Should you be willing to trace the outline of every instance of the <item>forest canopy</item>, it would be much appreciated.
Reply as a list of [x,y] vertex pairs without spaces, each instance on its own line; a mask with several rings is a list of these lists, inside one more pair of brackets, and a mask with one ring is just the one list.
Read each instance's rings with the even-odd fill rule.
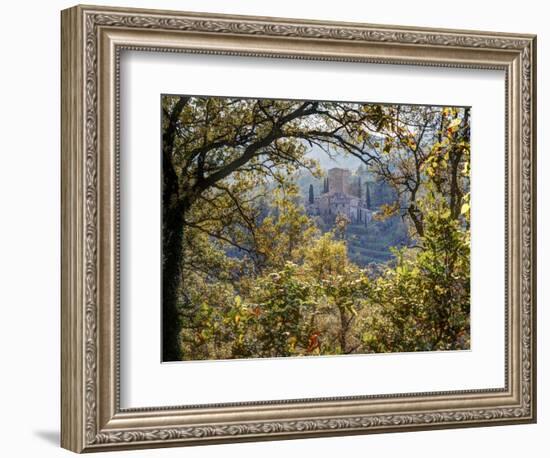
[[182,96],[162,96],[162,253],[163,361],[170,361],[468,349],[470,345],[470,108],[458,107]]

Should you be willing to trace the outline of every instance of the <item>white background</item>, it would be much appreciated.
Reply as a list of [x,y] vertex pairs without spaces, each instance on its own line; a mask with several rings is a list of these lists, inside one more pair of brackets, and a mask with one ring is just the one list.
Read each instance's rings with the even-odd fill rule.
[[[47,2],[14,2],[3,5],[1,34],[2,62],[0,93],[0,198],[2,214],[0,245],[1,289],[0,345],[2,358],[0,401],[3,456],[69,456],[69,452],[58,449],[59,399],[59,33],[59,10],[72,4],[55,0]],[[539,313],[539,424],[530,425],[272,442],[119,453],[128,456],[166,456],[215,457],[235,454],[243,457],[264,456],[362,456],[453,457],[489,455],[503,457],[547,457],[550,405],[545,391],[548,387],[548,340],[542,331],[550,326],[550,315],[546,312],[545,279],[546,262],[542,254],[549,255],[543,232],[548,226],[549,213],[543,209],[550,197],[541,177],[550,174],[548,160],[543,153],[549,146],[544,136],[539,134]],[[149,7],[396,24],[464,28],[538,33],[539,39],[539,106],[538,115],[539,133],[548,122],[547,116],[550,99],[543,83],[548,73],[548,57],[544,55],[546,41],[550,39],[544,2],[525,0],[521,2],[474,1],[464,0],[459,2],[420,1],[359,2],[355,0],[258,2],[253,0],[119,1],[118,5]]]
[[[140,407],[418,392],[447,391],[504,387],[504,93],[504,72],[496,71],[343,63],[334,63],[273,59],[132,52],[121,57],[121,407]],[[160,224],[161,180],[159,143],[160,93],[182,93],[193,94],[317,99],[472,106],[472,227],[471,351],[465,351],[299,358],[255,359],[218,362],[208,361],[159,364],[161,316],[160,311]]]

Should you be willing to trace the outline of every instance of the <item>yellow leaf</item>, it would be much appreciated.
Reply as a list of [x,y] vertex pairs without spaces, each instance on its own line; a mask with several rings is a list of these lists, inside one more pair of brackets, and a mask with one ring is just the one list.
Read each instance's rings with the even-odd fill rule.
[[459,128],[460,122],[461,124],[461,119],[459,118],[457,118],[452,121],[451,122],[448,127],[447,130],[448,133],[455,133]]
[[461,124],[461,119],[459,118],[457,118],[452,121],[451,122],[448,127],[450,129],[456,127]]
[[461,214],[466,214],[470,209],[470,205],[468,203],[464,203],[461,208]]

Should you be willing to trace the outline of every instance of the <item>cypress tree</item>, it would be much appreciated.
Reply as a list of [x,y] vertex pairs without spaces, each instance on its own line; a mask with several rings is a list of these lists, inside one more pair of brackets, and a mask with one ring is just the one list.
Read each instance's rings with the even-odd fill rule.
[[372,207],[371,206],[371,198],[369,186],[369,184],[367,181],[366,186],[366,206],[369,211]]
[[314,191],[313,186],[311,183],[309,186],[309,203],[312,204],[314,203]]

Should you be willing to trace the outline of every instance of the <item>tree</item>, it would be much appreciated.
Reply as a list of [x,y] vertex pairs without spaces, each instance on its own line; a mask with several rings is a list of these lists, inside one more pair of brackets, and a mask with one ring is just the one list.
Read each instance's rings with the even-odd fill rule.
[[317,102],[289,102],[240,100],[188,97],[165,97],[163,101],[163,318],[163,360],[179,360],[180,311],[178,306],[179,286],[182,270],[182,250],[184,226],[193,226],[200,230],[205,227],[189,216],[197,201],[210,201],[212,188],[237,171],[245,174],[244,180],[270,176],[278,179],[278,169],[298,165],[308,167],[315,165],[302,159],[304,147],[297,142],[285,140],[285,129],[293,129],[293,121],[314,113],[317,108]]
[[362,347],[358,327],[359,317],[368,302],[368,290],[370,283],[368,276],[348,260],[346,241],[338,240],[335,232],[327,232],[311,243],[306,252],[304,267],[310,278],[309,282],[318,285],[317,289],[318,293],[317,308],[312,328],[317,332],[317,338],[322,340],[323,354],[347,354],[355,352]]
[[318,236],[319,231],[314,223],[305,213],[302,205],[298,204],[298,189],[294,186],[289,186],[283,191],[275,191],[269,204],[269,212],[258,226],[255,238],[257,251],[262,254],[261,271],[282,269],[287,262],[302,263],[304,256],[304,252],[310,241]]
[[[242,244],[242,240],[229,240],[221,218],[217,216],[216,201],[222,198],[233,199],[232,226],[240,225],[240,236],[247,234],[253,238],[253,217],[246,211],[253,206],[243,207],[230,185],[236,182],[238,187],[249,189],[264,184],[271,179],[284,186],[284,182],[293,171],[302,167],[318,174],[316,161],[303,157],[307,146],[317,146],[330,155],[337,149],[347,151],[367,162],[371,159],[362,152],[366,142],[359,142],[349,134],[364,119],[380,117],[377,110],[364,109],[359,118],[344,105],[331,102],[239,99],[167,96],[163,100],[163,136],[162,140],[163,188],[163,360],[179,360],[180,336],[180,281],[182,273],[182,253],[184,228],[189,227],[229,241],[241,249],[253,251]],[[213,232],[205,220],[217,219],[217,227]],[[196,208],[200,208],[201,219],[195,219]],[[213,215],[205,215],[206,209],[211,210]]]
[[366,208],[370,210],[372,209],[371,195],[370,192],[369,183],[367,182],[365,183],[366,193],[366,200],[365,198]]
[[397,263],[394,268],[389,267],[376,281],[369,297],[373,309],[365,324],[363,339],[366,350],[372,352],[405,351],[427,351],[469,348],[470,278],[470,234],[459,227],[460,223],[452,218],[449,206],[429,195],[422,202],[425,218],[425,229],[422,249],[408,248],[396,250]]
[[378,180],[387,183],[395,190],[397,197],[395,203],[386,207],[385,217],[401,214],[409,219],[416,234],[422,236],[424,231],[423,214],[417,203],[427,182],[432,182],[435,186],[434,192],[446,198],[451,209],[452,219],[460,218],[460,210],[462,199],[469,191],[469,171],[464,170],[469,160],[470,115],[469,108],[388,105],[379,107],[380,119],[377,127],[365,121],[356,131],[355,135],[362,140],[368,137],[370,147],[377,153],[370,153],[371,159],[369,170]]
[[323,193],[325,194],[329,192],[329,186],[328,177],[325,177],[323,181]]
[[[408,107],[326,102],[209,98],[168,96],[163,98],[163,360],[220,358],[370,351],[388,351],[381,348],[421,348],[433,332],[439,337],[431,346],[450,348],[466,344],[468,332],[467,291],[467,230],[469,226],[469,110],[434,107]],[[348,260],[345,233],[349,219],[337,214],[335,231],[321,234],[314,220],[306,215],[293,177],[299,170],[307,170],[316,178],[323,176],[317,162],[306,155],[310,147],[317,147],[330,157],[341,153],[358,157],[376,180],[389,184],[395,191],[396,201],[377,212],[380,219],[400,214],[409,221],[415,247],[396,250],[396,263],[368,271],[360,269]],[[420,288],[431,288],[431,295],[422,296],[424,307],[407,308],[411,297],[419,297]],[[364,193],[367,207],[372,208],[368,181]],[[309,186],[309,203],[315,202],[313,186]],[[324,194],[330,190],[326,175],[322,187]],[[436,329],[438,323],[446,320],[451,323]],[[362,195],[361,177],[357,194]],[[402,318],[409,309],[408,321]]]

